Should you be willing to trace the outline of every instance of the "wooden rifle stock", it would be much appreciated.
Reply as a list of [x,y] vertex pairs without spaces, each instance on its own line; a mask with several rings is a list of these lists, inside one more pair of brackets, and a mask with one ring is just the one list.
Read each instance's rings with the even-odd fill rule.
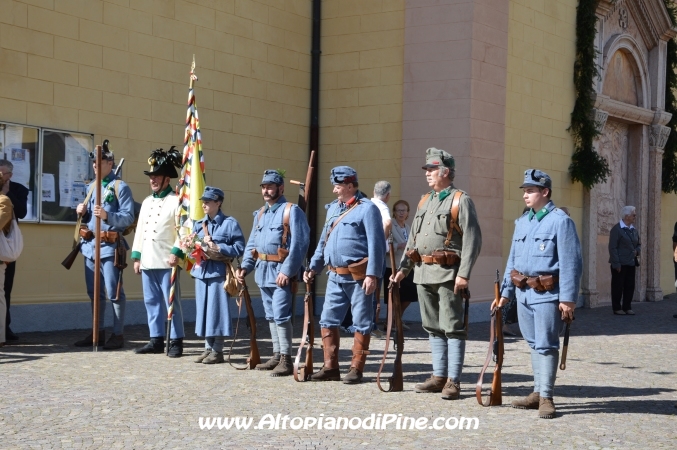
[[[499,272],[497,270],[497,276],[494,287],[495,299],[495,306],[491,313],[490,338],[489,347],[486,360],[479,376],[476,386],[476,397],[479,404],[483,406],[498,406],[502,404],[501,369],[502,369],[504,348],[502,328],[502,314],[501,309],[498,305],[500,300]],[[482,385],[485,372],[492,358],[493,354],[495,363],[493,378],[491,388],[488,393],[488,397],[483,400],[482,395]]]
[[[312,285],[306,282],[306,293],[304,299],[304,324],[301,342],[295,359],[293,372],[294,378],[297,382],[309,381],[311,376],[314,372],[312,351],[314,346],[314,327],[312,293]],[[304,346],[306,346],[305,361],[304,365],[300,367],[300,360]]]
[[78,244],[74,244],[73,248],[66,258],[61,262],[61,265],[65,267],[68,271],[71,268],[80,251],[82,244],[81,242],[76,243]]
[[[312,353],[314,345],[314,312],[313,308],[314,288],[312,283],[306,283],[306,293],[304,297],[304,323],[301,341],[294,363],[293,371],[294,379],[298,382],[309,381],[314,371]],[[305,184],[291,179],[289,183],[298,185],[300,190],[299,193],[298,204],[299,208],[307,214],[312,206],[310,197],[312,190],[312,182],[315,169],[316,151],[312,150],[310,155]],[[305,364],[301,367],[300,360],[304,346],[306,345]]]
[[[399,392],[403,391],[403,372],[402,357],[404,345],[404,338],[400,294],[398,285],[394,283],[390,283],[389,290],[387,327],[385,348],[383,357],[377,375],[377,385],[382,392]],[[381,376],[385,363],[389,348],[393,322],[393,317],[396,325],[396,353],[393,370],[393,375],[388,378],[389,385],[388,389],[384,389],[381,385]],[[394,273],[396,268],[394,243],[392,235],[389,238],[389,246],[391,267]]]

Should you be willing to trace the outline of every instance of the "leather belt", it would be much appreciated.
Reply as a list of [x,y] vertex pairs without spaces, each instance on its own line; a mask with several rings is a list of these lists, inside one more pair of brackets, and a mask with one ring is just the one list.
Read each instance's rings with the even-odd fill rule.
[[350,275],[351,273],[348,267],[335,267],[328,265],[330,266],[327,266],[329,270],[339,275]]
[[[429,264],[427,265],[434,264],[440,264],[440,262],[436,261],[435,262],[435,257],[432,255],[421,255],[421,261],[425,264]],[[455,259],[452,255],[452,260],[448,262],[452,263],[450,264],[442,264],[445,265],[452,265],[452,266],[457,264],[460,262],[460,258],[456,255],[455,254]]]
[[263,261],[276,262],[280,262],[283,260],[282,259],[279,255],[275,254],[261,254],[259,253],[257,258]]
[[516,287],[522,289],[529,287],[539,292],[543,292],[553,290],[557,285],[560,278],[556,275],[547,274],[533,277],[529,277],[513,269],[511,272],[511,280]]

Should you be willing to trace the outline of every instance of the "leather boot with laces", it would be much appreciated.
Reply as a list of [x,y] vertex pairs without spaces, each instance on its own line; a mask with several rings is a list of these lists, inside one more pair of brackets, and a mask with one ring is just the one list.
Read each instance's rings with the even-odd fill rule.
[[194,361],[196,363],[202,363],[204,359],[208,357],[210,355],[211,351],[212,350],[204,350],[203,353],[198,356]]
[[338,355],[340,340],[339,330],[337,326],[332,328],[322,328],[321,333],[323,345],[324,359],[324,365],[321,370],[311,376],[311,381],[340,381],[340,373],[338,363]]
[[555,418],[556,409],[552,398],[541,397],[539,403],[538,412],[539,418],[550,419]]
[[257,370],[272,370],[279,364],[280,360],[280,353],[274,353],[272,357],[266,362],[262,364],[258,364],[255,368]]
[[457,400],[460,396],[460,382],[454,382],[450,377],[442,390],[442,398],[448,400]]
[[540,400],[540,392],[533,392],[527,396],[517,400],[512,401],[511,406],[518,409],[538,409]]
[[445,377],[439,377],[432,374],[429,379],[424,382],[415,385],[415,392],[420,393],[438,393],[442,392],[443,388],[445,387],[446,379]]
[[169,343],[169,350],[167,356],[174,358],[182,356],[183,352],[183,341],[182,337],[177,339],[171,339]]
[[279,364],[275,367],[271,373],[271,377],[277,377],[288,376],[293,374],[293,367],[290,355],[281,354]]

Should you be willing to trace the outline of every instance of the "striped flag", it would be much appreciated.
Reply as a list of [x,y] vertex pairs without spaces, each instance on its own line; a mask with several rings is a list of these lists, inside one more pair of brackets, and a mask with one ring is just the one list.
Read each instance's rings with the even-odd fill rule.
[[193,86],[197,78],[195,74],[195,63],[194,59],[191,67],[186,120],[186,124],[181,175],[177,187],[177,194],[180,199],[181,208],[179,214],[179,226],[188,228],[187,233],[192,230],[192,222],[202,219],[205,215],[202,209],[200,199],[205,189],[204,156],[202,150],[200,127]]

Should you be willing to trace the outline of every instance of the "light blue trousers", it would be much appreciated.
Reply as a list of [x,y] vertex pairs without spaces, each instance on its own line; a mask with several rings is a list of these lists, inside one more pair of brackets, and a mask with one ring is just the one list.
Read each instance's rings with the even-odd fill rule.
[[[151,338],[165,337],[166,329],[167,310],[170,292],[171,276],[171,269],[149,269],[141,271],[143,288],[144,301],[147,312],[149,329]],[[179,271],[177,271],[177,279],[174,300],[173,318],[171,328],[170,339],[184,338],[184,334],[183,319],[180,304]]]
[[[123,334],[126,303],[126,298],[123,287],[120,290],[120,298],[116,298],[118,280],[121,272],[114,265],[114,257],[107,258],[101,258],[100,276],[99,309],[99,329],[103,331],[104,327],[105,305],[106,298],[109,298],[113,307],[113,333],[117,335]],[[92,303],[93,309],[94,291],[94,281],[95,261],[84,256],[85,279],[88,295]]]

